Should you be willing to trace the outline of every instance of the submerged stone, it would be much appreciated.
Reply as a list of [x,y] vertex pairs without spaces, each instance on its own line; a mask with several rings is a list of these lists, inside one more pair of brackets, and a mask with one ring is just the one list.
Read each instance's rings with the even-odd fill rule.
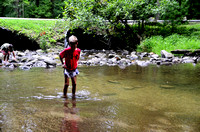
[[167,89],[171,89],[175,87],[171,85],[162,85],[159,87]]
[[119,84],[119,82],[115,80],[108,80],[109,83],[112,83]]

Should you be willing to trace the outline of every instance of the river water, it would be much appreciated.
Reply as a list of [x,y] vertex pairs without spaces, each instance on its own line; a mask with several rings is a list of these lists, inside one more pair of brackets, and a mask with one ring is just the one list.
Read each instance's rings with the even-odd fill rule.
[[80,73],[77,79],[77,88],[76,97],[72,99],[71,92],[71,85],[69,88],[67,100],[61,97],[64,83],[63,70],[61,67],[47,69],[43,68],[35,68],[25,71],[18,69],[12,70],[0,69],[0,131],[7,132],[7,131],[26,132],[46,131],[50,132],[59,131],[89,132],[100,131],[116,131],[153,132],[195,132],[200,131],[200,64],[195,65],[191,64],[181,64],[170,66],[159,66],[151,65],[147,67],[132,66],[121,69],[117,66],[92,66],[94,67],[80,66],[79,69]]

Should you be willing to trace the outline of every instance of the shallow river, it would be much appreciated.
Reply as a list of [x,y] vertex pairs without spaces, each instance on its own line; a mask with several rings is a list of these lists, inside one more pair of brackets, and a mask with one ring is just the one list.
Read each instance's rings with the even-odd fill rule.
[[18,69],[12,70],[0,69],[0,131],[7,132],[7,131],[26,132],[46,131],[51,132],[57,131],[90,132],[104,131],[135,132],[185,132],[195,132],[200,131],[200,64],[194,66],[191,64],[180,64],[182,65],[164,66],[157,67],[154,64],[147,67],[132,66],[122,69],[116,66],[111,67],[105,66],[87,67],[83,66],[79,68],[80,73],[77,79],[77,90],[76,97],[72,99],[71,92],[71,87],[69,87],[68,95],[68,99],[61,98],[64,82],[63,71],[61,67],[49,69],[40,68],[36,68],[26,71]]

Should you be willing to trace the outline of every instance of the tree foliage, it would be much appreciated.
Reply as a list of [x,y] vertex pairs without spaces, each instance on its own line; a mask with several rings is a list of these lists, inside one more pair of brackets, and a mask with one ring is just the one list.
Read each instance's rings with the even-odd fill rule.
[[184,17],[186,17],[188,9],[189,8],[187,4],[188,4],[188,1],[186,0],[187,1],[182,1],[181,4],[179,2],[175,1],[170,1],[169,3],[169,0],[162,0],[161,2],[160,0],[160,5],[161,19],[166,20],[166,22],[169,22],[173,24],[176,23],[176,24],[180,24],[180,22],[182,22]]
[[161,14],[160,15],[163,20],[167,20],[171,22],[174,21],[182,21],[183,19],[187,14],[187,7],[186,6],[188,2],[187,1],[183,1],[181,5],[177,1],[173,0],[160,0],[158,5],[157,1],[153,0],[66,0],[65,3],[65,9],[63,14],[66,19],[70,19],[72,24],[72,25],[87,27],[91,27],[92,30],[94,25],[98,27],[100,26],[107,25],[115,26],[119,24],[119,23],[123,23],[125,25],[129,22],[126,20],[137,20],[138,23],[146,21],[148,21],[150,17],[154,17],[158,14]]
[[[90,8],[86,10],[90,10],[92,7],[93,14],[97,14],[101,12],[101,15],[106,15],[103,17],[108,18],[110,18],[115,19],[112,17],[116,16],[115,20],[116,19],[118,19],[117,16],[123,17],[125,19],[131,19],[131,18],[135,20],[140,19],[140,20],[145,19],[145,17],[151,14],[151,15],[156,13],[155,12],[159,13],[163,13],[159,11],[170,7],[171,11],[168,9],[166,9],[170,12],[165,12],[171,16],[171,14],[177,13],[177,15],[184,14],[190,19],[199,19],[200,17],[200,5],[199,0],[93,0],[89,1],[85,0],[66,0],[65,3],[69,3],[67,5],[70,3],[71,7],[75,7],[78,9],[86,9],[83,7],[88,7]],[[59,16],[62,17],[62,10],[64,6],[64,1],[65,0],[1,0],[0,3],[0,16],[5,17],[24,17],[51,18],[55,18]],[[162,8],[163,9],[158,9],[158,5]],[[72,11],[74,9],[72,9],[68,11]],[[113,14],[110,17],[109,14]],[[82,8],[80,8],[81,6],[82,4]],[[85,12],[85,10],[81,11]]]
[[15,17],[32,18],[53,18],[62,17],[62,10],[64,6],[64,1],[62,0],[1,0],[0,3],[0,16],[3,17]]
[[[187,5],[187,0],[182,0],[181,6],[178,1],[174,0],[160,0],[159,2],[156,0],[65,0],[65,6],[63,14],[64,18],[68,19],[70,21],[69,28],[73,29],[78,27],[83,29],[87,32],[92,32],[98,34],[103,34],[109,42],[109,35],[115,36],[126,39],[124,42],[129,43],[130,46],[136,45],[132,43],[138,43],[140,42],[133,39],[138,37],[140,40],[145,30],[145,25],[148,24],[150,17],[154,17],[159,14],[160,18],[166,21],[166,24],[170,24],[173,30],[175,25],[182,21],[186,14],[187,8],[183,8]],[[130,25],[128,20],[135,20],[133,25]],[[132,28],[137,24],[137,30]]]
[[188,3],[188,16],[187,14],[188,19],[200,19],[200,4],[199,0],[188,0],[187,5]]
[[[199,17],[200,6],[198,0],[0,0],[0,17],[14,17],[37,18],[65,18],[69,23],[66,28],[74,30],[72,29],[80,28],[84,30],[84,32],[90,33],[97,36],[103,36],[103,41],[110,46],[110,42],[114,40],[114,43],[126,43],[128,47],[133,47],[146,37],[148,37],[146,29],[151,29],[150,24],[159,24],[155,23],[157,19],[161,19],[165,21],[162,26],[170,27],[172,33],[174,31],[177,24],[180,24],[185,16],[190,19]],[[129,20],[133,20],[130,25]]]

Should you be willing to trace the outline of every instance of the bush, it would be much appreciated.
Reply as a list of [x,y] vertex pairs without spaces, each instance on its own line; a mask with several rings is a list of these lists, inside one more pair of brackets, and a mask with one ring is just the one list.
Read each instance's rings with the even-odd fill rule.
[[40,43],[39,44],[41,49],[45,51],[46,51],[48,47],[47,43],[46,39],[47,40],[45,35],[43,35],[42,37],[41,35]]
[[165,51],[171,52],[172,50],[181,49],[199,49],[200,47],[200,40],[196,37],[187,37],[176,34],[174,34],[165,38],[161,36],[156,36],[149,38],[145,39],[141,44],[137,46],[137,51],[140,51],[153,52],[160,55],[160,51],[163,50],[167,50]]

